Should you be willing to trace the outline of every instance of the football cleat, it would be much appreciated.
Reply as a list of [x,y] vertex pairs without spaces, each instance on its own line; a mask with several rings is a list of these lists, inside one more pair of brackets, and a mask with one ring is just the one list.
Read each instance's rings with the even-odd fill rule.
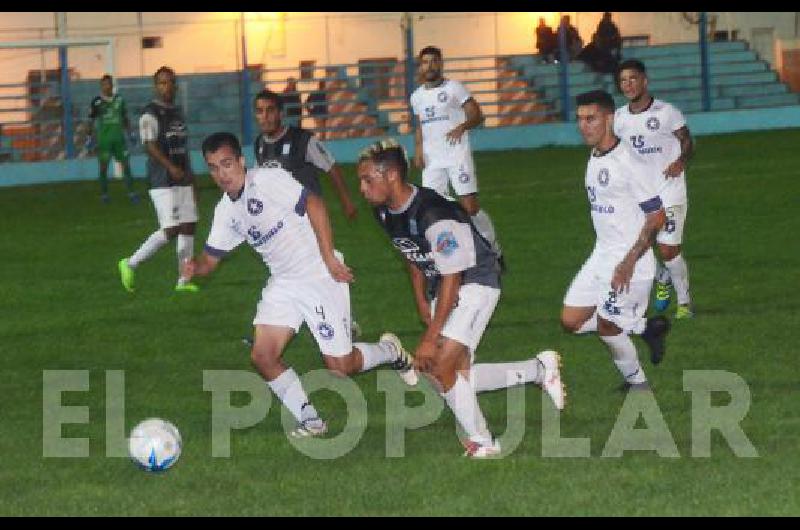
[[118,263],[118,267],[120,275],[121,282],[125,290],[129,292],[135,292],[135,274],[134,269],[129,266],[127,259],[123,258]]
[[544,368],[544,373],[542,387],[550,397],[558,410],[563,410],[565,403],[567,393],[561,377],[561,367],[562,363],[560,354],[556,351],[548,350],[539,353],[536,357]]
[[656,311],[660,313],[665,311],[669,307],[671,299],[671,291],[669,283],[656,282],[656,294],[654,307]]
[[695,316],[691,305],[687,304],[683,304],[678,306],[676,312],[675,318],[680,320],[687,319],[691,319]]
[[191,282],[184,283],[177,283],[174,289],[177,292],[199,292],[199,287],[195,284]]
[[109,204],[110,202],[110,196],[107,194],[102,194],[101,197],[101,202],[104,204]]
[[418,382],[418,375],[413,366],[414,357],[404,349],[398,337],[392,333],[387,332],[382,334],[379,340],[380,343],[387,343],[393,348],[397,355],[396,359],[391,364],[392,368],[396,370],[398,374],[405,383],[410,386],[415,386]]
[[465,450],[463,456],[475,459],[482,459],[499,457],[501,452],[500,444],[497,440],[493,440],[491,444],[482,444],[478,442],[468,440],[463,443]]
[[134,205],[139,203],[140,201],[140,196],[135,192],[129,192],[128,195],[129,201]]
[[641,334],[641,338],[645,341],[649,348],[651,353],[651,362],[656,365],[661,362],[665,353],[665,340],[670,328],[670,323],[668,319],[663,316],[656,316],[647,319],[646,324],[645,331]]
[[298,423],[297,427],[289,434],[294,438],[301,438],[323,436],[327,431],[327,424],[319,418],[309,418]]

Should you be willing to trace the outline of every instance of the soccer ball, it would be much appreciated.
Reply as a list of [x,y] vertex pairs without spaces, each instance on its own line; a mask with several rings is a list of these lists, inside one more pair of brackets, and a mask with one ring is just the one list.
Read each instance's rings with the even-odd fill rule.
[[165,420],[157,418],[149,418],[136,425],[131,432],[128,447],[130,456],[137,465],[148,471],[163,471],[175,464],[181,453],[182,444],[180,432],[173,424]]

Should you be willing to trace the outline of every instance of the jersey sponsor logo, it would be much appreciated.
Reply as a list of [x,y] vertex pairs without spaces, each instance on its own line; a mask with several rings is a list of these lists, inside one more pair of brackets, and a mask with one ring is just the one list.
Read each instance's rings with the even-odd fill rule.
[[437,236],[436,243],[436,252],[437,252],[447,257],[451,256],[459,247],[456,237],[451,231],[444,231]]
[[439,274],[432,257],[431,253],[423,253],[418,245],[412,239],[400,237],[396,237],[392,239],[393,246],[399,250],[408,261],[418,266],[427,277],[433,277]]
[[442,103],[446,102],[448,98],[448,96],[446,92],[444,91],[442,91],[437,94],[437,100]]
[[279,161],[275,160],[266,160],[259,166],[262,168],[282,168],[282,166]]
[[246,231],[252,240],[251,246],[256,247],[260,246],[268,241],[278,233],[283,228],[284,224],[282,220],[273,227],[269,229],[266,233],[262,233],[257,226],[252,226]]
[[616,211],[613,205],[609,205],[593,204],[589,205],[591,210],[600,214],[612,214]]
[[610,177],[609,172],[607,168],[602,168],[599,172],[598,177],[598,181],[601,186],[607,186],[609,182]]
[[263,202],[255,198],[250,198],[247,202],[247,209],[250,214],[254,216],[260,214],[263,210]]
[[646,122],[646,126],[649,130],[654,131],[658,130],[660,126],[660,123],[657,117],[654,116],[649,118]]
[[433,117],[429,119],[424,119],[419,122],[423,125],[433,122],[440,121],[444,121],[449,120],[449,115],[443,115],[445,116],[441,116]]
[[318,326],[318,332],[321,338],[327,340],[331,340],[334,336],[334,331],[333,327],[326,322],[320,322]]

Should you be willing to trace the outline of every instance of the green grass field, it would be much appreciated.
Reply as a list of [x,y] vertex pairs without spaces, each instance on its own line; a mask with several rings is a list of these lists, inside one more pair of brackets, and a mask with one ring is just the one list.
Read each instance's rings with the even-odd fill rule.
[[[675,322],[664,364],[653,368],[640,341],[639,352],[680,458],[661,458],[653,451],[628,451],[620,458],[600,457],[625,397],[614,391],[620,379],[603,345],[593,336],[566,336],[557,323],[565,289],[591,249],[593,237],[582,180],[588,151],[581,147],[476,154],[483,204],[493,217],[510,265],[501,301],[477,354],[480,361],[521,360],[550,347],[563,353],[570,402],[561,416],[561,437],[591,438],[590,458],[542,458],[542,408],[539,387],[525,388],[525,438],[511,454],[497,461],[468,461],[462,457],[451,413],[443,413],[435,423],[406,433],[404,458],[386,457],[385,394],[378,391],[375,371],[354,378],[368,402],[368,430],[353,451],[336,460],[312,460],[287,441],[275,403],[261,423],[231,433],[231,458],[211,458],[211,394],[203,390],[203,370],[252,370],[247,349],[240,341],[247,334],[266,274],[262,263],[249,248],[239,248],[195,295],[172,292],[177,270],[173,243],[138,269],[136,295],[128,295],[120,286],[115,265],[155,229],[155,216],[148,199],[136,207],[127,203],[121,184],[113,182],[111,205],[100,204],[95,182],[0,189],[0,248],[3,252],[0,280],[1,410],[0,515],[800,515],[797,341],[800,336],[800,302],[792,296],[800,283],[797,209],[800,129],[697,138],[697,154],[689,173],[690,210],[684,243],[697,313],[695,320]],[[350,294],[366,339],[374,342],[383,330],[394,330],[411,349],[421,332],[404,266],[359,196],[360,217],[347,224],[326,181],[337,245],[358,277]],[[760,455],[756,458],[738,458],[720,433],[713,433],[710,458],[691,457],[691,394],[682,388],[685,370],[725,370],[739,375],[749,386],[752,402],[741,427]],[[148,416],[168,418],[180,428],[184,442],[183,456],[174,468],[159,476],[138,470],[127,458],[106,457],[105,370],[125,371],[125,430]],[[43,458],[43,370],[89,370],[90,391],[63,393],[64,405],[89,406],[89,424],[64,424],[62,436],[90,438],[89,458]],[[291,343],[285,358],[300,374],[323,366],[310,335],[306,329]],[[311,395],[336,434],[345,424],[343,400],[324,389]],[[506,428],[507,391],[480,396],[491,429],[500,435]],[[207,177],[201,179],[201,217],[195,249],[201,249],[219,193]],[[357,194],[353,166],[345,166],[352,191]],[[723,393],[714,396],[714,405],[724,406],[730,399]],[[422,393],[411,392],[407,402],[421,404]],[[234,405],[245,406],[246,394],[233,396]]]

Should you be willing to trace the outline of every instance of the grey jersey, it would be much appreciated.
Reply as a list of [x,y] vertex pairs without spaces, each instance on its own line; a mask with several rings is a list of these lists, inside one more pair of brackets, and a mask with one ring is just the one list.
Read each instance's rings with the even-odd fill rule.
[[188,135],[186,124],[180,107],[153,100],[145,108],[140,121],[140,133],[142,142],[155,141],[163,154],[174,164],[183,169],[187,177],[179,183],[173,182],[166,168],[152,157],[148,157],[147,164],[147,174],[149,182],[151,188],[160,188],[191,185],[193,181],[189,158]]

